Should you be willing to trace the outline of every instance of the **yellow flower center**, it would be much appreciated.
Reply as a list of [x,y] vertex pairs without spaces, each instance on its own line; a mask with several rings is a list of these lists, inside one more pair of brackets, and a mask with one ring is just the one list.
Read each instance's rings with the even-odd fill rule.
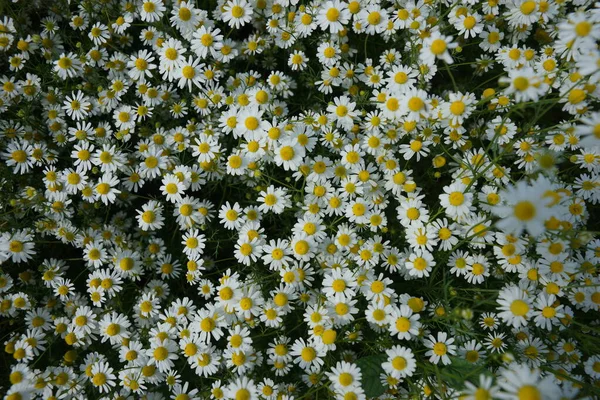
[[463,204],[464,202],[464,197],[463,193],[459,192],[452,192],[449,196],[449,203],[453,206],[458,206]]
[[577,104],[585,100],[587,95],[585,91],[581,89],[574,89],[569,92],[568,99],[571,104]]
[[510,309],[513,314],[517,316],[524,316],[528,313],[529,309],[528,305],[525,301],[521,300],[514,300],[511,305]]
[[143,5],[143,10],[147,13],[151,13],[155,11],[155,5],[154,3],[149,1],[150,2],[145,2]]
[[465,109],[465,104],[461,101],[454,101],[450,106],[450,110],[452,114],[456,115],[460,115],[464,113]]
[[110,336],[114,336],[119,334],[120,332],[120,325],[113,323],[106,328],[106,334]]
[[422,271],[426,269],[428,265],[427,266],[427,262],[424,258],[420,257],[416,257],[413,263],[414,267],[414,268],[420,271]]
[[177,184],[173,183],[168,183],[165,187],[166,192],[169,194],[174,194],[178,193],[179,190]]
[[11,153],[11,158],[18,163],[22,163],[26,161],[27,157],[27,153],[23,150],[16,150]]
[[393,98],[389,98],[386,102],[386,108],[391,111],[397,111],[399,108],[399,101],[395,98],[391,97]]
[[394,357],[391,363],[393,368],[396,370],[401,371],[405,369],[407,365],[407,362],[405,358],[400,356],[395,356],[397,357]]
[[178,13],[179,18],[183,21],[189,21],[191,18],[192,14],[190,9],[185,7],[181,7]]
[[408,107],[411,111],[416,112],[420,111],[424,106],[424,103],[422,99],[418,97],[412,97],[408,102]]
[[431,52],[435,55],[439,55],[445,52],[447,47],[447,45],[445,41],[441,39],[436,39],[432,42],[431,47]]
[[350,373],[344,372],[339,375],[339,382],[343,387],[351,385],[354,381],[353,377]]
[[528,201],[521,201],[516,204],[514,208],[514,215],[518,220],[523,221],[528,221],[532,219],[536,216],[536,207],[532,202]]
[[546,318],[552,318],[556,316],[556,312],[555,308],[547,306],[548,307],[544,307],[542,311],[542,315]]
[[154,222],[154,221],[156,217],[155,213],[153,211],[147,210],[149,211],[145,211],[142,215],[142,219],[144,222],[149,224],[150,223]]
[[411,326],[411,322],[410,322],[409,318],[404,317],[400,317],[396,319],[395,328],[400,332],[407,332],[410,330]]
[[231,15],[235,18],[241,18],[244,14],[244,9],[240,6],[236,5],[231,8]]
[[340,15],[340,11],[338,9],[334,8],[330,8],[326,13],[326,17],[328,21],[333,22],[339,21],[338,20]]
[[520,7],[520,11],[525,15],[530,15],[535,9],[536,5],[535,1],[527,1],[523,3],[522,3]]
[[371,285],[371,291],[374,293],[378,294],[382,292],[385,288],[385,286],[383,282],[379,281],[373,281]]
[[178,55],[178,53],[176,49],[172,48],[168,48],[165,52],[165,57],[169,60],[173,61],[177,59]]
[[436,342],[433,348],[433,351],[436,355],[441,356],[445,355],[447,352],[447,347],[444,343],[438,342],[437,344]]
[[294,248],[295,252],[300,255],[304,255],[308,253],[309,249],[310,248],[308,243],[304,240],[301,240],[297,242]]
[[163,361],[167,359],[169,354],[167,349],[164,347],[160,346],[156,348],[153,353],[154,358],[159,361]]
[[221,299],[226,301],[230,300],[233,296],[233,290],[229,287],[224,287],[226,288],[222,288],[219,292],[219,295]]
[[381,15],[379,12],[375,11],[372,12],[368,14],[367,20],[370,25],[378,25],[381,21]]
[[513,84],[516,90],[520,91],[524,91],[528,89],[529,85],[529,79],[525,77],[519,76],[513,80]]
[[468,30],[472,29],[476,24],[476,20],[475,17],[471,16],[469,16],[465,18],[463,22],[463,26]]
[[72,61],[70,58],[66,57],[61,57],[58,62],[58,66],[62,69],[69,69],[72,65]]
[[338,107],[337,105],[336,112],[335,110],[337,116],[340,117],[344,117],[348,114],[348,110],[346,106],[344,105],[339,105]]
[[313,348],[309,347],[305,347],[301,352],[301,357],[303,361],[308,362],[309,362],[313,361],[316,357],[316,352]]
[[531,385],[524,385],[519,389],[517,394],[519,400],[541,400],[542,396],[540,392],[535,386]]
[[205,318],[201,321],[200,326],[201,330],[205,332],[210,332],[215,329],[216,325],[214,320],[211,318],[207,318],[209,317]]
[[293,158],[295,154],[294,149],[290,146],[285,146],[280,149],[280,154],[281,158],[285,161],[289,161]]
[[225,215],[226,219],[230,221],[234,221],[237,220],[238,216],[238,213],[234,210],[228,210]]
[[196,73],[195,69],[191,66],[189,65],[187,65],[182,68],[182,74],[184,78],[188,79],[192,79],[195,77]]
[[95,386],[102,386],[107,382],[107,378],[105,374],[100,372],[93,375],[92,382]]

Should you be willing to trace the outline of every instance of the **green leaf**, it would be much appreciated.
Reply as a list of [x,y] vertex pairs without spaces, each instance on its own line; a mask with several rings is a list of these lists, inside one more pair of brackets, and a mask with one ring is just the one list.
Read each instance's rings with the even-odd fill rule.
[[379,354],[361,358],[356,361],[357,366],[361,369],[362,377],[362,386],[365,393],[368,398],[378,397],[386,391],[386,387],[383,386],[380,381],[380,374],[385,373],[381,366],[387,359],[386,354]]
[[452,363],[442,370],[442,375],[445,380],[455,388],[463,387],[465,380],[474,381],[478,380],[479,375],[482,374],[490,375],[490,372],[484,367],[480,365],[475,365],[459,357],[451,357]]

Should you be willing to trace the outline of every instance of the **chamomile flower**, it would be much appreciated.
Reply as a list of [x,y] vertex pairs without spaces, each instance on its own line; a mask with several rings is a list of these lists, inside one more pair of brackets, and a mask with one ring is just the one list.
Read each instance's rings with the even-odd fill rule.
[[148,78],[152,78],[152,70],[156,69],[156,64],[154,64],[155,58],[148,50],[141,50],[136,54],[131,56],[126,66],[129,68],[128,74],[133,80],[143,82]]
[[291,206],[291,202],[290,197],[285,189],[281,188],[276,188],[271,184],[266,191],[261,191],[257,200],[261,204],[258,209],[263,212],[271,211],[276,214],[281,214],[285,209],[287,207]]
[[452,363],[448,355],[456,355],[456,345],[454,345],[454,338],[449,338],[447,332],[438,332],[437,337],[430,335],[428,338],[424,340],[424,344],[429,350],[425,354],[425,356],[429,356],[429,361],[437,365],[441,361],[445,365]]
[[455,49],[459,44],[453,41],[452,37],[442,35],[439,31],[434,31],[430,36],[426,38],[420,51],[420,60],[428,65],[433,65],[438,58],[449,64],[453,64],[453,60],[450,54],[449,50]]
[[387,359],[388,360],[381,365],[385,372],[389,374],[396,379],[400,379],[412,376],[416,370],[416,360],[413,353],[409,348],[397,345],[386,351]]
[[294,363],[299,365],[303,370],[309,370],[320,367],[324,364],[323,357],[325,356],[325,352],[322,347],[307,341],[299,337],[292,346],[290,354],[292,355]]
[[474,108],[475,98],[474,94],[470,93],[465,94],[459,93],[451,93],[449,96],[449,101],[442,106],[442,116],[449,119],[451,125],[462,124],[466,118],[468,118]]
[[415,252],[410,255],[406,263],[406,268],[409,275],[419,277],[425,277],[429,276],[433,266],[436,264],[431,253],[420,249],[416,249]]
[[495,27],[487,27],[487,30],[483,30],[480,34],[480,36],[483,40],[479,45],[484,51],[492,53],[500,49],[502,45],[502,41],[506,35]]
[[252,18],[254,11],[252,5],[245,0],[230,0],[225,3],[223,8],[223,12],[221,15],[221,19],[225,22],[232,28],[239,28],[250,22]]
[[334,269],[329,274],[325,275],[323,282],[323,293],[327,296],[333,299],[349,299],[354,297],[357,284],[353,272],[347,269],[342,270],[338,269]]
[[160,189],[166,197],[167,201],[174,203],[181,201],[183,196],[184,191],[186,188],[184,182],[181,182],[179,178],[175,175],[166,175],[162,180],[162,185]]
[[482,255],[475,255],[467,258],[467,270],[465,278],[469,283],[475,284],[479,284],[483,282],[490,274],[490,266],[488,261],[486,257]]
[[109,340],[111,344],[121,343],[122,340],[129,337],[128,329],[132,326],[125,316],[114,312],[112,312],[103,316],[99,323],[99,330],[102,337],[102,342]]
[[332,120],[336,121],[336,126],[348,130],[353,126],[353,120],[356,116],[356,113],[354,111],[356,104],[350,101],[349,97],[343,96],[334,99],[334,104],[328,106],[327,110],[330,114]]
[[387,10],[377,5],[371,5],[361,10],[355,17],[361,25],[361,26],[367,34],[372,35],[379,34],[383,32],[387,27],[389,18]]
[[562,305],[555,306],[556,297],[553,295],[548,295],[540,294],[536,301],[535,306],[536,310],[533,314],[535,324],[545,329],[550,330],[554,326],[560,324],[560,320],[565,315],[561,310],[565,307]]
[[276,240],[272,240],[267,244],[263,246],[263,251],[262,260],[271,270],[275,270],[284,266],[289,266],[292,260],[291,255],[292,255],[291,250],[289,247],[289,242],[284,239],[278,239]]
[[275,149],[275,156],[274,160],[277,165],[282,167],[286,170],[296,170],[300,165],[305,155],[305,149],[298,143],[298,139],[294,138],[282,139]]
[[336,366],[331,369],[331,372],[326,373],[329,379],[332,383],[334,387],[344,392],[345,392],[359,386],[362,379],[362,374],[360,369],[354,364],[342,361],[337,363]]
[[95,185],[94,190],[94,197],[96,200],[100,200],[103,204],[107,205],[115,202],[117,193],[118,194],[122,192],[115,187],[120,183],[117,177],[108,172],[102,175],[102,176]]
[[184,57],[185,49],[182,42],[173,38],[168,38],[162,45],[159,52],[160,59],[159,68],[159,72],[166,78],[170,80],[174,79],[175,73],[185,59]]
[[237,202],[232,205],[228,202],[220,208],[219,215],[220,221],[225,227],[227,229],[233,230],[241,228],[243,221],[241,213],[242,213],[242,208]]
[[520,288],[516,286],[507,286],[502,290],[500,292],[497,300],[500,305],[500,310],[503,311],[497,315],[507,324],[517,328],[526,324],[528,320],[532,315],[532,307],[531,300],[527,294]]
[[297,50],[296,50],[291,54],[290,55],[288,60],[288,64],[292,69],[294,71],[302,71],[307,67],[307,63],[309,59],[304,52]]
[[173,360],[175,360],[179,358],[176,351],[177,349],[177,344],[169,338],[161,339],[156,338],[150,342],[150,347],[147,351],[149,365],[156,365],[156,366],[160,372],[165,372],[174,366]]
[[77,57],[74,53],[62,53],[56,61],[55,63],[54,70],[58,74],[60,78],[64,80],[68,78],[73,78],[77,76],[81,73],[82,69],[81,63]]
[[341,2],[338,0],[326,1],[320,8],[316,20],[317,25],[323,30],[335,34],[342,30],[344,25],[348,23],[351,15],[346,4]]
[[89,98],[85,96],[83,92],[77,91],[66,97],[62,108],[68,116],[77,121],[81,120],[88,116],[91,104]]
[[162,0],[143,0],[140,5],[140,10],[139,10],[141,21],[151,22],[159,21],[164,14],[166,10],[166,8]]
[[204,79],[201,73],[201,70],[204,66],[204,64],[200,64],[200,59],[189,56],[187,60],[183,59],[178,67],[174,72],[173,77],[178,80],[178,87],[182,88],[187,86],[188,90],[191,91],[193,85],[198,88],[199,88]]
[[93,386],[102,393],[108,393],[112,387],[116,386],[114,371],[112,367],[108,363],[103,361],[100,361],[93,364],[90,373],[90,380]]
[[6,165],[13,168],[14,173],[23,174],[29,171],[33,166],[33,161],[32,157],[33,153],[33,148],[29,143],[15,140],[9,142],[9,143],[2,154],[2,157],[5,161]]
[[526,365],[511,363],[509,367],[500,371],[500,378],[497,383],[501,391],[495,395],[501,399],[512,399],[527,396],[536,396],[540,398],[557,399],[560,392],[550,376],[543,377],[538,369],[531,369]]
[[193,36],[194,40],[192,42],[191,50],[195,52],[197,56],[201,59],[207,58],[209,54],[213,57],[217,56],[224,46],[223,39],[220,29],[207,27],[203,25],[198,30],[194,32]]
[[25,230],[17,231],[11,233],[5,232],[0,238],[0,251],[3,253],[1,259],[11,259],[12,262],[17,263],[28,261],[35,253],[33,239],[33,235]]
[[474,400],[482,396],[488,396],[490,399],[496,396],[499,390],[497,386],[493,385],[493,378],[480,374],[479,377],[479,381],[478,386],[468,381],[465,382],[465,389],[463,393],[465,400]]
[[193,156],[198,157],[198,161],[202,163],[210,162],[212,160],[219,154],[221,150],[219,142],[217,137],[213,136],[209,136],[203,133],[199,135],[199,137],[195,139],[196,144],[194,148]]
[[393,336],[397,336],[400,339],[408,340],[415,336],[419,335],[419,331],[421,327],[420,316],[418,313],[414,313],[412,309],[407,305],[401,305],[397,308],[392,308],[389,320],[390,324],[388,329]]
[[107,42],[110,37],[110,33],[109,32],[108,27],[100,22],[96,22],[89,31],[88,36],[97,47]]
[[237,378],[232,382],[227,387],[225,392],[228,398],[243,398],[254,399],[258,398],[258,390],[256,385],[253,380],[245,376]]
[[152,200],[142,206],[142,210],[137,210],[137,218],[140,228],[145,231],[152,230],[156,230],[161,228],[164,224],[164,218],[162,214],[163,207],[156,201]]
[[530,234],[537,237],[545,231],[545,220],[551,216],[550,210],[547,205],[549,200],[541,198],[541,194],[550,189],[541,181],[532,186],[523,181],[519,181],[516,186],[510,185],[500,194],[501,198],[506,199],[507,204],[497,205],[491,211],[502,218],[496,225],[505,232],[517,235],[521,234],[525,229]]
[[104,144],[101,149],[99,147],[93,154],[91,160],[92,164],[100,167],[101,172],[106,173],[114,173],[120,168],[124,165],[125,160],[123,154],[117,149],[115,145],[111,146]]
[[460,218],[469,214],[474,211],[472,204],[473,194],[466,191],[467,186],[461,182],[455,182],[448,186],[444,187],[444,194],[439,195],[440,203],[444,208],[447,215],[452,218]]
[[201,11],[195,7],[194,3],[187,1],[182,1],[172,8],[170,20],[183,34],[187,34],[194,31],[201,19]]
[[206,237],[202,234],[196,229],[192,229],[184,234],[182,237],[182,244],[185,246],[183,251],[188,257],[192,258],[197,256],[201,256],[205,247]]
[[537,75],[533,69],[528,67],[526,67],[519,69],[510,69],[508,77],[499,80],[510,85],[504,92],[508,96],[513,95],[517,102],[532,101],[530,100],[537,101],[541,95],[545,93],[547,89],[547,85],[543,81],[541,77]]

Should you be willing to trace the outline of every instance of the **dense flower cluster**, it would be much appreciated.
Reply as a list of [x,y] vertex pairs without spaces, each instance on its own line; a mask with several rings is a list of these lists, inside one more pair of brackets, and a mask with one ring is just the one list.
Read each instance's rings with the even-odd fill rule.
[[526,399],[594,398],[600,388],[600,294],[598,221],[600,196],[600,112],[595,110],[600,92],[600,5],[587,0],[205,0],[93,0],[71,1],[15,0],[0,7],[0,216],[0,323],[8,373],[0,381],[4,399],[222,399],[363,398]]

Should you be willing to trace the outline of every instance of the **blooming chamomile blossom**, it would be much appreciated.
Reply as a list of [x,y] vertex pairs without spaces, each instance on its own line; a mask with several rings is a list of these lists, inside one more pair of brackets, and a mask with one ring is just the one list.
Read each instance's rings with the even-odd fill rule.
[[501,198],[506,199],[507,204],[500,204],[492,209],[494,213],[502,218],[497,224],[500,229],[507,233],[518,235],[525,230],[532,235],[537,237],[545,231],[545,222],[551,215],[548,205],[549,201],[540,196],[549,189],[542,181],[532,186],[523,181],[519,181],[516,186],[509,185],[504,192],[500,194]]
[[138,216],[138,222],[141,229],[145,231],[150,230],[156,230],[161,228],[164,224],[164,219],[162,213],[163,208],[160,203],[152,200],[142,206],[142,210],[137,210]]
[[338,0],[326,1],[319,9],[319,14],[317,15],[316,22],[321,29],[325,31],[328,31],[333,34],[337,33],[342,30],[344,25],[348,23],[351,15],[345,3],[343,3]]
[[438,332],[437,337],[430,335],[429,338],[424,340],[424,345],[429,349],[425,355],[429,357],[429,361],[435,364],[442,362],[442,364],[446,365],[451,363],[449,355],[456,355],[456,345],[454,345],[454,338],[449,338],[447,333],[443,332]]
[[425,63],[432,66],[438,58],[444,61],[448,64],[452,64],[453,60],[450,54],[449,50],[456,48],[459,44],[453,41],[452,37],[442,35],[437,30],[424,40],[423,46],[420,52],[420,59]]
[[409,348],[397,345],[386,351],[387,359],[381,366],[386,372],[397,379],[399,379],[412,376],[416,370],[416,361],[413,353]]
[[223,12],[220,18],[232,28],[239,28],[244,25],[250,22],[254,11],[252,5],[245,0],[230,0],[225,3],[223,8]]

